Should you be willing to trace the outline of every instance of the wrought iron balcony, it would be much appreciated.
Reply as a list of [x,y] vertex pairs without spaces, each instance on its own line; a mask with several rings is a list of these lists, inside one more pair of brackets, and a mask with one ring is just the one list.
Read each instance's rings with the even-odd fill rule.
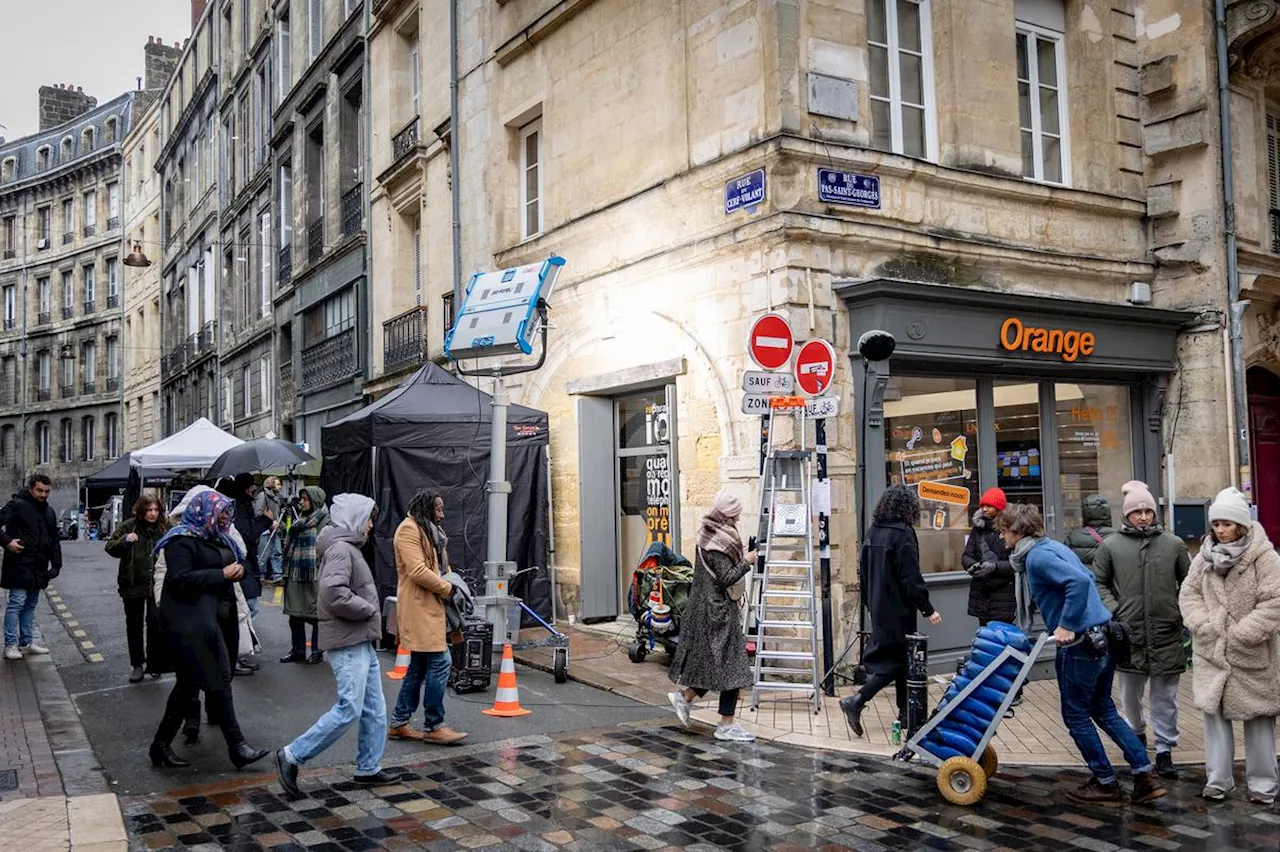
[[95,310],[95,300],[87,300],[83,303],[84,311],[85,315],[92,314]]
[[62,242],[64,245],[72,243],[74,239],[74,233],[69,231],[63,234],[62,238]]
[[108,230],[114,230],[119,227],[120,221],[118,216],[113,216],[108,218],[107,222],[107,226]]
[[295,407],[295,384],[292,361],[281,364],[277,394],[277,403],[282,419],[292,419]]
[[12,317],[6,317],[4,320],[4,330],[13,330],[16,326],[16,318]]
[[83,227],[83,236],[88,237],[94,236],[96,229],[96,225],[92,224],[88,224]]
[[322,216],[309,224],[307,228],[308,252],[308,263],[317,263],[324,253],[324,220]]
[[383,364],[383,374],[389,374],[410,367],[420,366],[426,357],[426,329],[427,321],[426,308],[419,306],[383,322],[384,353]]
[[1280,254],[1280,209],[1270,209],[1269,214],[1271,233],[1271,250],[1273,253]]
[[74,311],[73,307],[69,306],[64,306],[61,310],[61,315],[63,320],[70,319],[74,316]]
[[60,397],[64,399],[70,398],[75,396],[75,388],[74,384],[64,383],[60,385]]
[[342,234],[344,237],[353,235],[361,229],[363,209],[362,184],[358,183],[342,196],[341,203]]
[[163,354],[160,359],[160,372],[162,378],[167,376],[170,371],[170,354]]
[[49,323],[51,318],[50,312],[46,310],[47,311],[40,311],[37,315],[37,325],[45,325]]
[[120,376],[108,376],[106,383],[106,388],[107,392],[117,392],[120,388]]
[[419,140],[419,119],[416,115],[406,126],[393,137],[393,162],[397,162],[417,147]]
[[292,244],[280,247],[278,255],[278,262],[277,266],[278,274],[278,283],[283,285],[289,282],[292,277],[293,261],[293,253]]
[[[216,329],[216,323],[211,321],[205,324],[199,332],[196,351],[201,354],[211,352],[215,350],[217,346]],[[197,337],[193,334],[193,338]]]
[[92,394],[96,392],[96,381],[92,379],[86,379],[83,383],[83,393],[87,395]]
[[119,307],[119,294],[115,295],[109,295],[107,299],[107,309],[115,309]]
[[308,393],[334,385],[352,377],[358,372],[359,364],[356,348],[357,340],[356,330],[352,328],[340,333],[304,350],[301,356],[306,367],[301,377],[300,386],[301,393]]
[[41,388],[37,390],[37,401],[42,402],[49,401],[51,398],[51,388]]

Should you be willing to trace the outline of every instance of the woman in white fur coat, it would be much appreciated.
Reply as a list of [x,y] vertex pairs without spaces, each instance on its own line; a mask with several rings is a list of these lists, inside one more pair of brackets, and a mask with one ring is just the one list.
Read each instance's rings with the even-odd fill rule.
[[1280,558],[1261,525],[1253,521],[1246,497],[1232,487],[1219,493],[1207,513],[1213,531],[1206,537],[1180,590],[1180,610],[1193,642],[1193,693],[1196,706],[1204,713],[1207,784],[1201,795],[1210,800],[1222,800],[1235,787],[1233,721],[1243,722],[1247,781],[1251,803],[1271,805],[1279,789],[1275,746],[1275,721],[1280,712]]

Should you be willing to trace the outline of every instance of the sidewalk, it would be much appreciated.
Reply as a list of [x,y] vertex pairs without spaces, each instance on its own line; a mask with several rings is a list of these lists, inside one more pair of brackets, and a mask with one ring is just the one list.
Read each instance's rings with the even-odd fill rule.
[[[0,852],[27,852],[31,850],[75,850],[79,852],[124,852],[129,845],[116,796],[98,767],[52,657],[44,656],[15,661],[0,660],[0,826]],[[41,625],[58,631],[51,607],[57,598],[56,593],[43,597],[38,615],[37,641],[42,641]],[[6,597],[0,592],[0,606]]]
[[[805,747],[888,757],[900,749],[890,743],[890,730],[897,713],[892,688],[886,689],[863,711],[865,738],[854,737],[838,706],[839,698],[856,691],[853,686],[840,686],[837,697],[824,697],[820,713],[814,714],[810,700],[787,695],[781,697],[763,696],[758,710],[749,708],[749,691],[744,693],[738,720],[762,740]],[[564,627],[570,638],[569,677],[661,707],[668,707],[667,693],[673,688],[667,677],[668,656],[658,648],[640,665],[629,661],[625,646],[634,639],[634,621],[621,619],[613,623]],[[1059,693],[1054,679],[1034,681],[1025,687],[1023,704],[1001,724],[993,741],[1001,764],[1024,766],[1074,766],[1080,763],[1079,755],[1061,720]],[[1192,703],[1190,675],[1182,678],[1179,694],[1181,741],[1174,755],[1179,764],[1204,764],[1202,714]],[[693,719],[714,727],[718,719],[714,693],[698,703]],[[550,653],[541,648],[516,652],[517,661],[540,669],[550,666]],[[946,687],[936,680],[930,684],[930,708],[936,707]],[[1104,737],[1104,743],[1117,764],[1124,763],[1121,753]],[[1242,729],[1236,725],[1237,743],[1242,742]]]

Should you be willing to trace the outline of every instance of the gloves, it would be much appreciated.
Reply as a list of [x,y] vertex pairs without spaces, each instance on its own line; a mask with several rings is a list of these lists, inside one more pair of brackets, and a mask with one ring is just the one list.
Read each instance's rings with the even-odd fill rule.
[[996,569],[996,563],[988,561],[973,565],[970,571],[970,575],[975,579],[983,579],[994,573]]

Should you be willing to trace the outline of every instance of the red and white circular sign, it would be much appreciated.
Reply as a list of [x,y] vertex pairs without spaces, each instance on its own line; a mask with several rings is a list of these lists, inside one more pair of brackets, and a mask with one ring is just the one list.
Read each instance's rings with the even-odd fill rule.
[[777,370],[787,366],[794,348],[794,337],[788,321],[782,316],[776,313],[768,313],[753,321],[748,338],[748,352],[753,361],[764,370]]
[[826,392],[831,386],[834,378],[836,354],[833,345],[823,339],[811,339],[800,346],[795,365],[795,375],[800,389],[808,395],[817,396]]

